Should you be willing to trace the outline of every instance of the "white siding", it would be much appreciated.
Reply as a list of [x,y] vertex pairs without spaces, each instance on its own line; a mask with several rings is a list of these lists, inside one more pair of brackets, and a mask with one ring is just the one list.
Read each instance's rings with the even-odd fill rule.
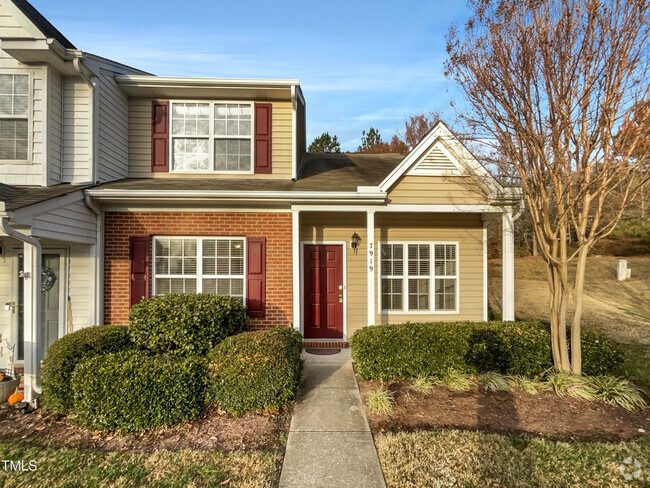
[[32,227],[32,236],[51,238],[63,241],[77,242],[94,243],[96,238],[96,218],[94,214],[88,210],[81,200],[34,217]]
[[128,98],[116,84],[113,72],[106,70],[100,69],[97,86],[99,101],[98,142],[99,178],[102,182],[125,178],[128,171],[128,120],[129,102]]
[[70,251],[69,274],[69,288],[70,306],[72,321],[72,330],[75,331],[91,325],[95,325],[91,315],[91,302],[94,295],[93,271],[94,263],[91,252],[91,246],[85,245],[70,245]]
[[[4,305],[4,303],[14,301],[15,299],[13,291],[14,275],[14,263],[15,259],[6,255],[0,259],[0,304]],[[5,340],[13,342],[12,331],[13,322],[16,315],[10,311],[5,311],[3,306],[0,310],[0,352],[0,368],[4,368],[8,367],[8,353]],[[0,242],[7,253],[10,242],[7,239]]]
[[22,39],[26,38],[29,39],[33,38],[32,34],[26,29],[15,19],[13,17],[3,5],[0,5],[0,38],[18,38]]
[[0,73],[18,73],[30,75],[31,91],[31,103],[30,118],[32,134],[29,162],[19,164],[0,162],[0,182],[15,185],[32,185],[39,186],[44,184],[43,172],[44,158],[44,132],[46,128],[46,110],[44,97],[46,68],[40,67],[29,67],[18,62],[4,51],[0,50]]
[[76,77],[63,77],[63,158],[62,181],[76,183],[92,181],[92,177],[90,165],[91,153],[91,126],[90,113],[91,95],[89,86],[83,79]]
[[54,70],[50,70],[48,78],[49,109],[49,127],[48,144],[49,148],[48,155],[48,184],[56,184],[62,182],[62,159],[63,153],[62,149],[63,135],[63,89],[62,78],[60,74]]

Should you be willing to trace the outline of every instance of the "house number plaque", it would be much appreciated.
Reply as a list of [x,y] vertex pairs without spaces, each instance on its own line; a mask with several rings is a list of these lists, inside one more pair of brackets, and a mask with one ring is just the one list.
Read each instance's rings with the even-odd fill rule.
[[374,269],[374,243],[369,243],[368,258],[368,268],[371,273]]

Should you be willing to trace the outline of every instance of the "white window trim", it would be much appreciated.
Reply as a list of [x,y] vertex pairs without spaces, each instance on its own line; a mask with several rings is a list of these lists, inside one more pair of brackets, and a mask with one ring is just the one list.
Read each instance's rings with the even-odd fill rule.
[[[379,243],[377,283],[377,313],[385,315],[448,315],[460,313],[460,248],[459,241],[385,241]],[[429,300],[429,310],[408,310],[408,278],[427,278],[427,276],[408,276],[408,252],[407,245],[425,244],[430,246],[430,273],[428,277],[430,281]],[[381,246],[395,244],[405,246],[403,258],[404,262],[404,274],[401,276],[383,276],[382,271]],[[403,279],[402,304],[402,310],[384,310],[382,303],[381,282],[382,278]],[[435,275],[435,245],[455,245],[456,249],[456,276],[439,276]],[[435,279],[456,279],[456,297],[454,310],[435,310]]]
[[[255,104],[253,101],[231,100],[197,100],[178,99],[174,100],[170,100],[168,123],[169,139],[169,173],[180,174],[240,174],[245,175],[254,174],[255,166]],[[178,170],[174,169],[174,162],[173,141],[175,137],[172,132],[173,110],[173,103],[205,103],[209,104],[209,136],[194,136],[198,139],[203,138],[207,138],[209,142],[209,156],[213,170]],[[214,104],[249,104],[251,107],[251,133],[250,137],[251,145],[251,169],[248,171],[219,171],[214,169],[215,165],[214,144],[216,139],[246,139],[246,136],[214,136]],[[177,138],[193,138],[190,136],[177,136]]]
[[[33,154],[33,102],[33,81],[34,77],[32,72],[0,71],[0,74],[11,75],[23,75],[28,77],[28,100],[27,117],[26,115],[28,136],[27,141],[27,159],[0,159],[0,164],[32,164]],[[0,118],[12,120],[18,118],[22,118],[24,117],[10,116],[4,116],[0,115]]]
[[[246,304],[246,295],[247,257],[247,239],[243,236],[198,236],[176,235],[156,235],[152,237],[151,248],[152,260],[151,269],[152,295],[157,297],[156,282],[156,278],[190,278],[194,277],[196,280],[196,293],[202,293],[203,286],[203,278],[214,279],[218,278],[227,279],[243,279],[243,288],[242,299],[244,304]],[[156,239],[194,239],[196,242],[197,256],[196,273],[192,275],[156,274]],[[243,257],[243,275],[220,275],[222,274],[206,275],[203,274],[203,263],[202,242],[204,239],[215,240],[221,240],[240,239],[244,242]]]

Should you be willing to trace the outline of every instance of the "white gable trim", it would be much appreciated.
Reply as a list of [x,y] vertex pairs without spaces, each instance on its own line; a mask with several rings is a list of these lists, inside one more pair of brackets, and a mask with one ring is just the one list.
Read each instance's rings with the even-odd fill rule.
[[426,154],[422,157],[420,161],[412,166],[406,174],[416,176],[461,176],[466,172],[460,163],[444,146],[438,139]]
[[445,142],[460,158],[459,162],[478,177],[480,182],[484,184],[491,196],[495,196],[503,192],[503,188],[499,182],[484,168],[447,127],[443,122],[438,122],[434,127],[402,161],[385,179],[379,186],[380,190],[386,192],[416,163],[422,159],[432,145],[438,141],[443,148]]

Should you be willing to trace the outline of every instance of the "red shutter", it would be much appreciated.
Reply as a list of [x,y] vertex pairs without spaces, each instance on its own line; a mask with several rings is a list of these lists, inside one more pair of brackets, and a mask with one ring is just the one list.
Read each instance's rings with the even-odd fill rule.
[[265,283],[266,265],[265,238],[247,238],[247,263],[246,304],[248,316],[252,318],[265,318]]
[[130,279],[130,307],[137,303],[143,298],[149,298],[149,236],[131,236],[129,240]]
[[152,172],[169,172],[169,101],[152,101],[152,144],[151,148],[152,154],[151,166]]
[[271,120],[272,106],[270,103],[255,103],[255,158],[254,173],[270,174],[272,166],[271,155],[271,140],[272,124]]

